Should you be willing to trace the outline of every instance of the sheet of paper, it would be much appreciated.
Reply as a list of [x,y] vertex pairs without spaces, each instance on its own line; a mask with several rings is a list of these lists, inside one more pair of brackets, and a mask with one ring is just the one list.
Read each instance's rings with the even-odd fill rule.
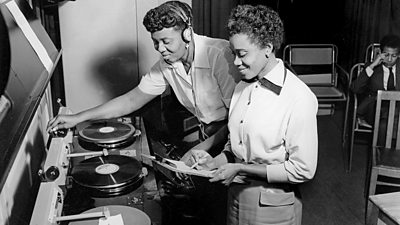
[[175,165],[177,167],[174,167],[170,165],[165,163],[161,163],[157,161],[155,161],[164,167],[165,167],[173,171],[187,174],[192,175],[200,176],[205,177],[213,177],[213,175],[215,171],[201,170],[193,169],[188,166],[183,162],[174,160],[166,159],[167,160],[171,163]]
[[[172,171],[182,173],[204,177],[210,178],[214,176],[215,170],[211,171],[203,170],[199,170],[193,169],[188,166],[181,161],[179,161],[168,159],[164,159],[175,165],[176,166],[172,166],[165,163],[162,163],[156,160],[154,156],[150,156],[148,155],[142,154],[143,157],[150,159],[160,165]],[[245,184],[249,183],[248,179],[246,176],[240,175],[236,175],[232,182],[234,183]]]
[[47,52],[43,45],[40,41],[37,36],[34,32],[29,24],[29,23],[23,14],[14,0],[13,0],[11,1],[10,1],[5,4],[8,9],[12,15],[17,24],[20,28],[42,63],[47,71],[50,73],[53,67],[53,62]]
[[[175,160],[168,159],[164,159],[166,160],[170,163],[169,164],[165,163],[162,163],[156,160],[154,156],[150,156],[142,154],[142,156],[143,156],[150,159],[160,165],[170,170],[175,172],[184,173],[190,175],[194,175],[204,177],[213,177],[213,173],[216,171],[201,170],[193,169],[186,165],[184,162]],[[176,165],[174,166],[172,166],[168,164]]]
[[107,218],[100,218],[99,221],[98,225],[124,225],[123,218],[122,220],[122,216],[123,215],[119,214],[118,215],[106,217]]

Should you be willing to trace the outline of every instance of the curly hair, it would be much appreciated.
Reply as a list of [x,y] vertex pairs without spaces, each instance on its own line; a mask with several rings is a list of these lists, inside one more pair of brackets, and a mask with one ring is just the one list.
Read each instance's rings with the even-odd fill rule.
[[248,35],[252,42],[263,48],[267,47],[268,44],[272,44],[274,48],[274,51],[280,48],[283,42],[284,30],[283,23],[278,14],[278,13],[266,6],[260,5],[255,6],[247,5],[240,5],[235,8],[231,12],[227,27],[228,27],[229,36],[231,37],[236,34],[240,34],[240,33]]
[[183,2],[177,1],[168,1],[155,8],[152,9],[147,12],[143,20],[143,23],[147,30],[152,33],[167,28],[175,27],[179,30],[182,30],[186,28],[191,25],[191,23],[193,16],[191,7],[187,4]]

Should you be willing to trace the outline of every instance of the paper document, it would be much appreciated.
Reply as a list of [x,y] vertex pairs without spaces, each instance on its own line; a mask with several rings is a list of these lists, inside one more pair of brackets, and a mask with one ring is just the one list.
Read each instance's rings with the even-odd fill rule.
[[157,160],[156,160],[155,156],[151,156],[143,154],[141,155],[146,158],[150,159],[163,167],[175,172],[184,173],[190,175],[192,175],[204,177],[209,177],[209,178],[213,177],[213,175],[215,171],[201,170],[193,169],[186,165],[184,162],[180,161],[163,158],[166,162],[161,162]]
[[98,222],[98,225],[124,225],[123,219],[121,214],[118,214],[118,215],[106,217],[107,218],[100,218]]

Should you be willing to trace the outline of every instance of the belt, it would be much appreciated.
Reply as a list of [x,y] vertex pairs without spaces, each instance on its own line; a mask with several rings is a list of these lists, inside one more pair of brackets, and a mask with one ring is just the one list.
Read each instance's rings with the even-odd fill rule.
[[199,125],[200,137],[201,141],[203,141],[214,134],[222,127],[227,124],[227,119],[219,121],[217,121],[206,124],[200,122]]

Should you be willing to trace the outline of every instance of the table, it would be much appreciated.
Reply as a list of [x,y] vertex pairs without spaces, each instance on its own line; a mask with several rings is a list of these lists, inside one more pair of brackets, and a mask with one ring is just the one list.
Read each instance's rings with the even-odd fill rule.
[[391,192],[393,193],[389,193],[374,195],[370,196],[369,199],[373,204],[373,211],[372,215],[375,215],[374,222],[376,224],[381,224],[377,222],[383,222],[390,225],[394,224],[399,225],[400,223],[400,192]]

